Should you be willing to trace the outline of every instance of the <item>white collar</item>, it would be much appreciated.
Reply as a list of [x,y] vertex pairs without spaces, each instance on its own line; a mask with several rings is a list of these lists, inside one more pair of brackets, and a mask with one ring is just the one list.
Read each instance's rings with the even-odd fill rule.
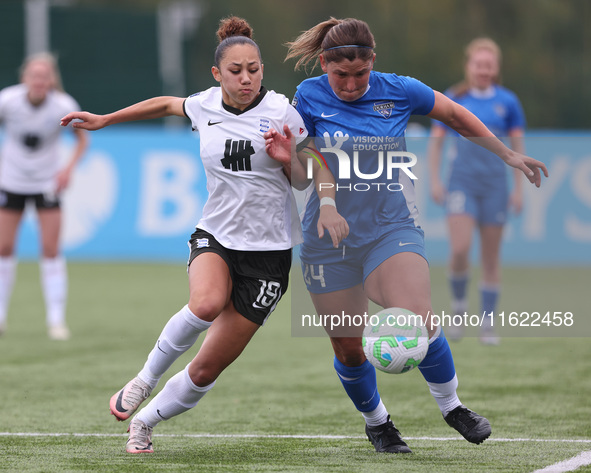
[[496,92],[494,86],[491,86],[486,89],[478,89],[473,87],[469,89],[470,94],[476,98],[483,99],[488,99],[494,97]]

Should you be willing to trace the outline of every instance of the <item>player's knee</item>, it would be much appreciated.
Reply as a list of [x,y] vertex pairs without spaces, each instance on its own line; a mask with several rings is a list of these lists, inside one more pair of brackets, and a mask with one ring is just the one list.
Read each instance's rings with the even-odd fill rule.
[[482,276],[483,280],[490,283],[494,283],[498,282],[500,272],[498,260],[488,260],[484,259],[482,263]]
[[53,247],[48,247],[44,246],[42,249],[42,257],[48,259],[53,259],[57,257],[59,253],[57,249]]
[[206,366],[200,365],[195,366],[191,365],[188,371],[190,377],[193,383],[197,386],[203,387],[208,385],[212,383],[216,380],[220,373],[218,369],[211,365]]
[[196,316],[205,321],[211,322],[219,315],[223,308],[222,304],[216,301],[209,298],[198,300],[196,301],[191,299],[188,305],[191,312]]
[[469,248],[465,248],[460,246],[452,248],[451,252],[452,266],[457,267],[466,267],[469,262]]
[[359,338],[342,338],[340,339],[333,339],[333,346],[337,359],[346,366],[353,367],[362,365],[366,358]]

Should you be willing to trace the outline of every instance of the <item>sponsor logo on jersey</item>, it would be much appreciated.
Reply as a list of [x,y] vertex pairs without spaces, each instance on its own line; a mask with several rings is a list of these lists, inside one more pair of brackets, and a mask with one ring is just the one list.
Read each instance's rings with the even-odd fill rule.
[[387,119],[391,116],[392,112],[392,111],[395,107],[395,105],[393,101],[390,101],[386,102],[380,102],[374,103],[373,110],[378,113],[382,115],[385,119]]
[[39,148],[41,144],[41,137],[33,133],[26,133],[22,138],[23,143],[24,145],[32,150]]
[[251,157],[255,152],[250,140],[237,140],[227,139],[225,145],[224,158],[220,160],[225,169],[229,169],[234,172],[241,171],[251,171]]
[[270,120],[263,118],[261,118],[260,121],[260,131],[264,133],[265,132],[267,132],[270,128]]
[[294,107],[296,107],[298,102],[298,100],[296,96],[294,96],[294,98],[292,100],[291,105]]
[[208,126],[211,126],[216,125],[222,123],[222,121],[213,122],[211,119],[208,122]]
[[[339,112],[331,114],[327,114],[324,112],[322,112],[321,115],[322,118],[328,118],[338,115]],[[375,108],[374,109],[375,111]]]

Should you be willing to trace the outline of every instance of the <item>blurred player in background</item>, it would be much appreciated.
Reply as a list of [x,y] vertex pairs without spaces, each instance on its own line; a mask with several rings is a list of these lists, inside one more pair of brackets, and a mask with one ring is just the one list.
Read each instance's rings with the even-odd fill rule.
[[[496,309],[500,288],[500,244],[509,206],[518,214],[522,207],[522,176],[518,169],[514,171],[514,188],[510,195],[506,168],[496,155],[459,136],[455,131],[438,121],[433,121],[428,151],[431,181],[431,195],[435,202],[446,205],[451,251],[449,266],[449,280],[452,296],[452,313],[457,314],[468,313],[467,292],[469,277],[470,250],[475,227],[479,229],[482,279],[480,286],[481,310],[483,316],[480,339],[483,344],[499,344],[499,338],[490,319]],[[497,44],[489,38],[476,38],[465,48],[465,80],[447,90],[446,95],[472,112],[498,137],[509,137],[511,149],[524,153],[523,139],[525,120],[520,102],[514,93],[499,85],[501,58],[501,51]],[[454,152],[447,187],[440,180],[440,164],[444,138],[448,134],[454,137]],[[450,326],[445,332],[450,339],[461,339],[465,326]]]
[[5,133],[0,152],[0,334],[5,330],[8,307],[16,272],[15,246],[19,227],[27,204],[35,205],[40,229],[41,251],[40,269],[42,286],[46,305],[46,321],[50,339],[65,340],[71,336],[65,319],[67,296],[67,274],[66,263],[60,252],[59,243],[61,224],[60,194],[68,185],[74,168],[87,148],[88,142],[87,133],[80,129],[73,130],[76,141],[71,157],[64,167],[60,161],[59,149],[61,132],[60,119],[64,114],[80,109],[77,102],[63,91],[59,72],[55,58],[47,53],[38,53],[27,58],[21,68],[21,83],[4,89],[0,91],[0,121],[3,125]]
[[[181,371],[171,378],[157,395],[131,419],[126,450],[130,453],[153,453],[151,438],[153,429],[159,423],[189,410],[213,387],[218,377],[240,354],[256,332],[266,321],[287,289],[293,246],[301,242],[301,229],[290,181],[293,175],[299,173],[296,180],[305,180],[305,171],[300,161],[292,160],[298,150],[304,153],[307,134],[303,121],[286,97],[262,87],[263,67],[259,48],[252,39],[252,29],[244,19],[231,17],[221,21],[217,34],[219,41],[211,74],[220,85],[186,98],[157,97],[104,116],[83,112],[70,114],[61,121],[65,126],[73,119],[84,120],[72,126],[91,130],[126,121],[156,118],[172,115],[190,118],[193,129],[200,132],[200,153],[206,173],[209,196],[191,240],[188,268],[190,294],[188,303],[167,322],[141,372],[110,399],[110,410],[120,420],[128,419],[156,386],[160,378],[176,359],[195,343],[200,333],[208,331],[196,357]],[[333,210],[326,220],[340,227],[347,223]],[[332,233],[333,224],[326,227]]]
[[[313,136],[340,188],[333,204],[348,222],[350,231],[340,248],[335,248],[329,238],[317,239],[316,226],[322,201],[313,193],[307,204],[303,221],[304,239],[300,254],[305,281],[318,314],[362,314],[368,312],[368,298],[384,308],[403,307],[423,316],[430,331],[429,351],[419,368],[447,423],[471,442],[479,444],[491,434],[489,421],[463,406],[456,393],[458,382],[450,349],[440,327],[431,325],[428,315],[431,311],[429,269],[425,254],[423,230],[417,225],[413,183],[403,165],[386,178],[385,166],[377,179],[372,178],[387,151],[405,151],[404,134],[411,114],[425,115],[441,121],[465,136],[482,137],[479,143],[498,155],[500,166],[507,164],[523,171],[532,183],[540,185],[541,177],[540,168],[547,174],[545,166],[540,162],[509,149],[468,110],[415,79],[373,71],[375,40],[367,24],[361,20],[332,18],[306,31],[289,44],[288,58],[297,58],[296,68],[319,61],[325,75],[305,80],[299,85],[293,102],[303,119],[309,134]],[[375,369],[364,356],[361,340],[362,327],[352,327],[349,332],[340,327],[338,331],[328,330],[335,354],[334,367],[345,390],[365,419],[367,436],[378,452],[406,453],[411,451],[393,424],[377,390]],[[376,143],[380,148],[363,149],[366,143]],[[341,169],[347,161],[356,165]]]

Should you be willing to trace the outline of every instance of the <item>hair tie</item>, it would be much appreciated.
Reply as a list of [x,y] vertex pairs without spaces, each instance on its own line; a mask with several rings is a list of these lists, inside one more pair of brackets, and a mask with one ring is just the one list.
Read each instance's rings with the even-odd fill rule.
[[323,51],[326,51],[343,48],[358,48],[373,49],[373,47],[361,45],[340,45],[342,46],[337,46],[328,48]]

